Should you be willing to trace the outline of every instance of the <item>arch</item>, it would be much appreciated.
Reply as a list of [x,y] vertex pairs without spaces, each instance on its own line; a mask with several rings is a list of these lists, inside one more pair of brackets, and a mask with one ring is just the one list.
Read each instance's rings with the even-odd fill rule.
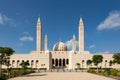
[[86,61],[82,60],[82,64],[83,63]]
[[63,66],[65,66],[65,59],[63,59]]
[[55,59],[55,66],[58,66],[58,59]]
[[21,61],[24,62],[24,60]]
[[19,61],[21,60],[17,60],[17,63],[21,62]]
[[62,62],[60,58],[59,61],[59,66],[62,66]]
[[29,60],[26,61],[29,63]]
[[68,66],[69,62],[69,59],[66,59],[66,63]]
[[104,61],[107,62],[107,60]]
[[15,61],[16,60],[12,60],[13,64]]
[[53,58],[52,61],[52,65],[55,63]]
[[20,60],[17,60],[17,68],[18,68]]
[[40,61],[36,60],[36,64],[37,63]]
[[32,68],[34,64],[34,60],[31,60],[31,66]]

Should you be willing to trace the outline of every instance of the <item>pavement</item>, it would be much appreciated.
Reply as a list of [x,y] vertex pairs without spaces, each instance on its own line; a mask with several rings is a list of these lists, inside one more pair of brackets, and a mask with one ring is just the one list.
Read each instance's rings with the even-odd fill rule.
[[38,73],[34,73],[22,76],[9,79],[7,80],[117,80],[115,79],[106,77],[93,74],[85,72],[40,72]]

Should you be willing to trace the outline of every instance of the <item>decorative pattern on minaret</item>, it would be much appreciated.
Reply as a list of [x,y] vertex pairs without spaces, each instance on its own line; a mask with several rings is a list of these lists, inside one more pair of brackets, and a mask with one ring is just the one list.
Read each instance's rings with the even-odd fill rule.
[[84,51],[84,26],[82,18],[80,18],[79,25],[79,51]]
[[40,52],[42,49],[42,30],[40,18],[39,16],[37,23],[36,38],[36,51]]

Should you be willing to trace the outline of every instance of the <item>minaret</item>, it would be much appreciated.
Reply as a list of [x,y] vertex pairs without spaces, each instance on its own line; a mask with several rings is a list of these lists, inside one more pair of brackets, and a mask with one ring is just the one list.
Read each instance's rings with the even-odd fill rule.
[[42,28],[40,18],[39,16],[37,23],[36,38],[36,51],[40,52],[42,49]]
[[80,18],[79,25],[79,51],[82,51],[83,53],[84,49],[84,26],[82,18]]
[[45,51],[48,50],[48,40],[47,35],[45,35],[44,44],[44,49]]
[[72,50],[76,51],[76,40],[75,35],[73,35],[72,44]]

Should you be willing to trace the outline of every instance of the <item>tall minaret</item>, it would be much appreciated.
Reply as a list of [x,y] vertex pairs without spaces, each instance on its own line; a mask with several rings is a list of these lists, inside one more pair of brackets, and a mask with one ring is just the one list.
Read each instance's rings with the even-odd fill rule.
[[48,40],[47,35],[45,35],[44,44],[44,49],[45,51],[48,50]]
[[80,18],[79,25],[79,51],[82,51],[83,53],[84,49],[84,26],[82,18]]
[[72,44],[72,50],[76,51],[76,40],[75,35],[73,35]]
[[42,28],[40,18],[39,16],[37,23],[36,38],[36,51],[40,52],[42,49]]

